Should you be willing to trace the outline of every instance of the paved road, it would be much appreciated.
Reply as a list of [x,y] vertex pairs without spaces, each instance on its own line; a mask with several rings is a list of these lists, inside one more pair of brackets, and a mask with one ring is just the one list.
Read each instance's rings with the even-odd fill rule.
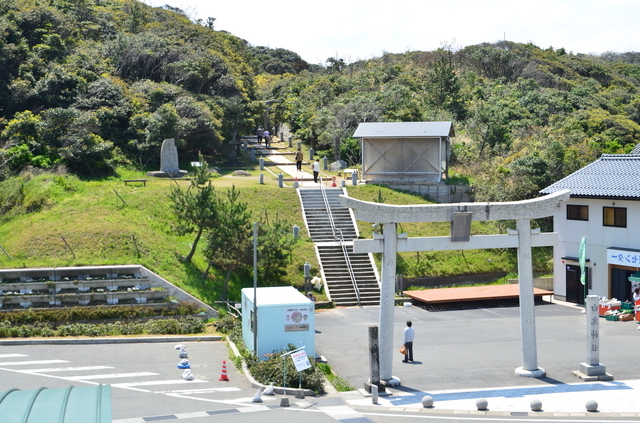
[[[435,408],[468,412],[476,409],[475,401],[480,398],[488,399],[490,410],[511,413],[530,413],[530,401],[535,398],[543,402],[543,411],[550,413],[585,412],[585,401],[593,399],[599,403],[600,417],[607,413],[631,413],[637,420],[640,416],[640,367],[636,364],[640,345],[640,332],[635,322],[612,322],[601,319],[600,329],[601,343],[600,361],[615,378],[613,382],[583,382],[572,374],[586,358],[586,318],[579,307],[547,303],[535,307],[539,366],[547,371],[547,377],[539,379],[516,376],[515,369],[522,365],[518,307],[496,307],[460,310],[427,311],[416,307],[396,307],[394,343],[399,347],[402,343],[402,332],[406,320],[412,320],[416,333],[414,344],[415,363],[404,364],[399,353],[394,357],[393,374],[401,379],[402,387],[386,398],[381,398],[379,409],[420,411],[422,396],[429,395],[435,399]],[[354,387],[361,389],[368,377],[367,326],[378,324],[378,307],[338,309],[316,312],[317,348],[336,372],[349,380]],[[372,405],[370,399],[358,394],[345,394],[346,402],[354,408]]]
[[[635,323],[601,321],[601,361],[615,378],[613,382],[582,382],[571,373],[586,356],[585,319],[578,308],[555,304],[536,306],[539,365],[547,371],[547,377],[540,379],[523,378],[515,375],[514,370],[521,365],[518,307],[489,307],[465,310],[428,311],[413,307],[396,307],[396,345],[401,344],[401,331],[407,318],[412,320],[416,329],[415,352],[416,363],[404,365],[398,352],[393,373],[402,380],[403,386],[393,390],[391,396],[381,397],[377,406],[360,391],[299,399],[289,396],[291,407],[280,407],[281,396],[262,396],[263,403],[251,402],[256,391],[228,359],[229,352],[225,342],[184,342],[196,380],[187,382],[181,379],[181,371],[175,366],[180,360],[174,343],[67,345],[0,345],[0,391],[12,389],[58,388],[100,383],[111,384],[114,423],[137,423],[172,420],[194,423],[218,421],[232,422],[259,421],[321,423],[340,421],[346,423],[386,423],[413,420],[434,422],[549,421],[640,421],[640,369],[637,363],[637,352],[640,347],[640,334]],[[321,310],[316,315],[317,348],[339,374],[349,380],[354,387],[361,388],[368,376],[367,327],[378,322],[378,307]],[[590,398],[598,401],[599,413],[586,413],[584,405]],[[532,398],[542,400],[543,413],[529,411]],[[434,397],[434,408],[425,409],[420,402],[426,394]],[[478,398],[488,399],[488,411],[477,411],[475,405]],[[219,381],[224,360],[230,382]]]
[[[223,342],[182,342],[187,348],[191,368],[196,378],[192,381],[186,381],[181,378],[182,371],[176,367],[180,359],[174,343],[147,344],[73,345],[41,345],[1,346],[0,351],[0,392],[13,388],[26,389],[36,389],[42,386],[53,388],[103,383],[112,385],[112,406],[114,423],[138,423],[149,421],[184,419],[192,423],[211,421],[214,417],[233,416],[233,422],[255,421],[255,412],[274,414],[273,419],[282,421],[282,415],[313,414],[310,421],[319,422],[335,421],[319,410],[305,411],[312,405],[308,401],[291,399],[291,408],[284,410],[280,407],[281,396],[262,396],[263,403],[251,402],[256,391],[229,361],[227,345]],[[229,382],[219,381],[224,359]]]

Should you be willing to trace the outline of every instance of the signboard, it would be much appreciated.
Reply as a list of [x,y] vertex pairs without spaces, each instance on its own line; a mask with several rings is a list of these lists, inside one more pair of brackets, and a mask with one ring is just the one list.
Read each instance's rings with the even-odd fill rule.
[[285,325],[285,332],[307,331],[309,331],[309,324],[299,324],[295,325]]
[[289,308],[285,309],[285,325],[296,324],[303,324],[307,322],[309,318],[311,312],[310,308],[306,307],[297,307],[295,308]]
[[631,266],[636,267],[640,266],[640,251],[633,250],[607,249],[607,263],[612,264],[626,266]]
[[299,372],[311,367],[311,365],[304,349],[301,349],[291,354],[291,356],[297,371]]

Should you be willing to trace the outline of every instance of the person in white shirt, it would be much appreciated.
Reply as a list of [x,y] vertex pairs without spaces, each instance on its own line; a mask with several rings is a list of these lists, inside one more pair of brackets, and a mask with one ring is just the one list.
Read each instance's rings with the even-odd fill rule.
[[636,288],[633,294],[633,296],[634,304],[639,301],[640,301],[640,288]]
[[413,352],[414,330],[412,327],[412,323],[410,320],[406,322],[406,326],[407,326],[404,330],[404,337],[403,342],[406,349],[406,353],[405,358],[403,362],[413,362]]
[[314,184],[318,182],[318,177],[320,170],[320,168],[319,159],[316,159],[312,166],[314,180]]

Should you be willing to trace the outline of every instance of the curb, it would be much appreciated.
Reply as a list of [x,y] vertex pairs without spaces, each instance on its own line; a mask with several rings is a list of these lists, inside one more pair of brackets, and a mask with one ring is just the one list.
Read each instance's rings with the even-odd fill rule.
[[362,413],[370,413],[383,411],[387,412],[406,413],[416,414],[417,413],[423,413],[441,415],[457,415],[461,416],[468,415],[472,416],[517,417],[558,417],[603,418],[632,418],[640,416],[640,413],[625,413],[577,411],[567,412],[554,411],[550,412],[540,411],[506,411],[478,410],[440,409],[434,406],[427,408],[409,408],[400,406],[394,407],[390,407],[371,405],[349,405],[349,407]]
[[119,344],[142,343],[182,342],[204,342],[221,341],[223,336],[163,336],[161,337],[147,337],[125,338],[82,338],[60,339],[62,338],[46,339],[41,338],[35,339],[24,339],[0,340],[0,346],[25,345],[76,345],[99,344]]

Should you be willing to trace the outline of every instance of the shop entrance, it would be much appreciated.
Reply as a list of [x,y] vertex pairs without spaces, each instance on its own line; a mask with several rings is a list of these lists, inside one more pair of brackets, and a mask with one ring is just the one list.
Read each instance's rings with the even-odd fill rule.
[[[582,305],[584,304],[585,296],[585,287],[580,280],[581,271],[580,266],[574,265],[566,265],[566,301]],[[585,267],[585,277],[586,283],[588,283],[589,277],[589,269]]]
[[628,278],[634,273],[633,271],[617,268],[612,268],[611,279],[611,298],[615,298],[622,301],[633,300],[631,283]]

